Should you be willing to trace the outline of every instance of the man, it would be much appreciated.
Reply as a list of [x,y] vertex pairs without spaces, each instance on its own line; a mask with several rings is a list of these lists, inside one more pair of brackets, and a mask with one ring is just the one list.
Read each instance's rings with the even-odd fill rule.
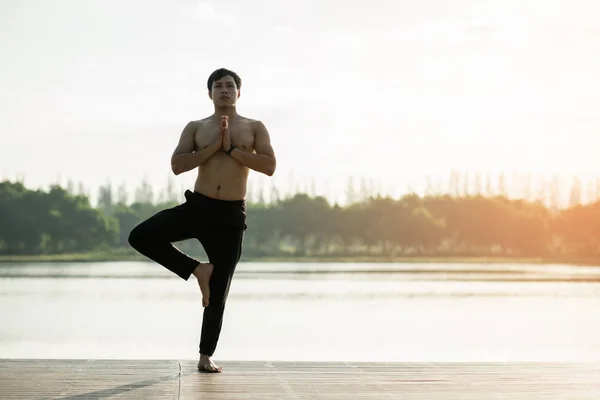
[[[241,79],[235,72],[225,69],[218,69],[209,76],[207,84],[208,94],[214,105],[214,114],[203,119],[189,122],[183,130],[171,158],[171,167],[175,176],[197,168],[198,173],[193,192],[186,190],[184,203],[159,212],[137,226],[130,233],[129,244],[138,251],[187,281],[192,275],[196,278],[200,288],[204,310],[199,349],[200,355],[198,370],[208,372],[219,372],[223,371],[211,359],[216,348],[222,325],[225,305],[234,271],[241,255],[243,238],[246,228],[245,200],[248,174],[251,169],[272,177],[276,167],[276,160],[267,129],[261,121],[250,119],[237,114],[236,104],[240,95]],[[209,258],[207,263],[200,262],[179,251],[172,243],[192,238],[199,240]]]

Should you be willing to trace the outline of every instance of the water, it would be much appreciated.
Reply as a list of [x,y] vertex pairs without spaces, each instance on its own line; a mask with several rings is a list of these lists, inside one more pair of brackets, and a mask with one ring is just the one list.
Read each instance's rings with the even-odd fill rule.
[[[241,263],[232,285],[221,338],[215,357],[219,360],[404,361],[595,361],[600,360],[600,287],[600,268],[520,265],[399,264],[278,264]],[[0,264],[0,358],[192,359],[197,357],[201,315],[200,295],[195,281],[184,282],[154,263],[112,263],[18,264]]]

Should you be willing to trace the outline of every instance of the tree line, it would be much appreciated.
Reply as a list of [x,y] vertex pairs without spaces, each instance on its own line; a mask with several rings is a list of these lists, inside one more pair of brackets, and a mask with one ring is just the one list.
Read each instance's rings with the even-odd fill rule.
[[[572,184],[568,207],[561,208],[552,204],[550,191],[538,198],[513,198],[482,183],[479,193],[465,186],[463,191],[440,193],[430,190],[421,195],[409,194],[396,198],[351,187],[354,199],[343,205],[330,202],[325,197],[299,192],[280,197],[272,187],[268,202],[264,196],[253,196],[248,202],[248,216],[244,255],[254,257],[265,256],[384,256],[511,256],[555,258],[600,256],[600,200],[591,198],[587,203],[582,202],[581,185]],[[107,184],[100,188],[97,205],[93,206],[88,195],[60,185],[53,185],[47,190],[28,188],[20,181],[2,181],[0,185],[0,255],[29,255],[107,251],[129,248],[127,238],[133,227],[159,210],[175,205],[180,201],[172,187],[167,187],[167,195],[153,196],[150,184],[142,183],[133,201],[128,202],[126,193]],[[179,244],[182,249],[196,255],[205,254],[196,241],[187,241]]]

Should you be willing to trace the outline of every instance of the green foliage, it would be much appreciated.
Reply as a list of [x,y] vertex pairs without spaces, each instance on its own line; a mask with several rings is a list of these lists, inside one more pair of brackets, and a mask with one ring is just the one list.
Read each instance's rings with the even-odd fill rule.
[[[399,199],[380,196],[371,196],[344,207],[330,204],[325,198],[298,194],[268,203],[248,203],[248,226],[244,254],[252,256],[364,256],[443,255],[551,257],[556,256],[570,256],[595,257],[599,255],[600,233],[600,201],[587,205],[575,204],[566,209],[552,211],[539,202],[509,199],[506,195],[456,194],[452,195],[405,196]],[[149,203],[150,193],[138,194],[133,204],[125,204],[123,195],[113,196],[109,185],[102,187],[98,207],[92,207],[87,196],[73,194],[59,186],[53,186],[47,191],[27,189],[21,182],[0,182],[0,254],[20,256],[96,252],[128,248],[127,238],[132,228],[158,211],[177,204],[172,195],[161,197],[165,200],[156,204]],[[182,250],[200,254],[204,252],[195,240],[181,244]]]
[[119,224],[114,218],[106,217],[98,210],[92,208],[86,196],[72,196],[59,186],[52,186],[48,192],[27,190],[21,183],[1,182],[0,187],[0,254],[47,254],[67,252],[83,252],[116,245],[119,232]]

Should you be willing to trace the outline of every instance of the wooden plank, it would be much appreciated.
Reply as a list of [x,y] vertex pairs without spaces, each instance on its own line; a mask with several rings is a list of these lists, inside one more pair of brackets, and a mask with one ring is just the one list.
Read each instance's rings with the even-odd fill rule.
[[56,398],[73,399],[100,398],[172,398],[173,393],[178,393],[179,379],[179,363],[175,361],[87,360],[0,360],[0,398],[31,399],[51,399]]
[[528,399],[600,399],[600,364],[532,363],[377,363],[315,362],[222,362],[223,374],[198,373],[195,360],[0,360],[0,398],[5,399],[152,399],[198,399],[231,400],[266,399],[418,399],[443,400],[466,399]]

